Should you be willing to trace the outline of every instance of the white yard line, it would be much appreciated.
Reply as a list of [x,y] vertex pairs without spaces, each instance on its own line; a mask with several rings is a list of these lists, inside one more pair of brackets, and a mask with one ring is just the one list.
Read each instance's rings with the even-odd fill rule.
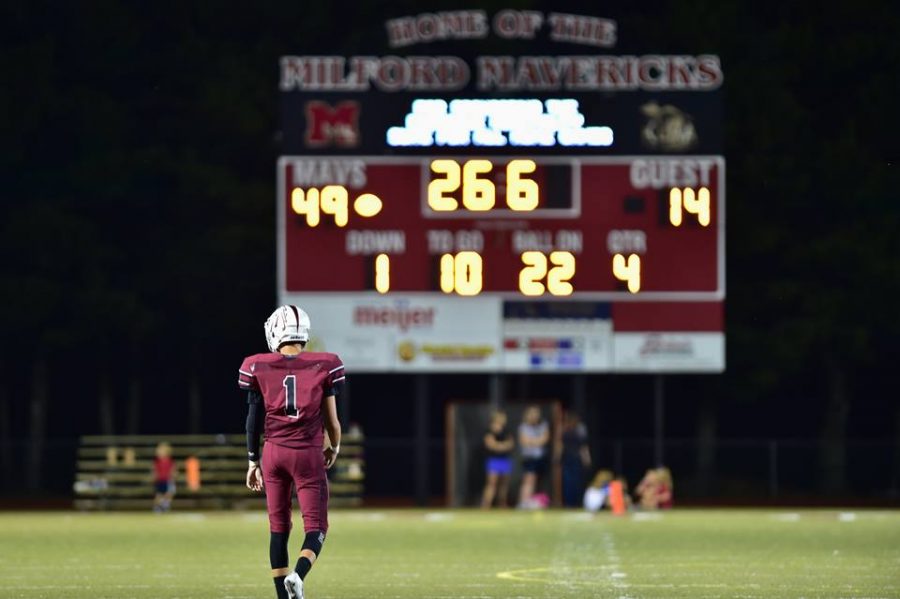
[[448,522],[454,520],[454,516],[452,513],[442,512],[429,512],[424,515],[424,521],[435,523],[436,522]]
[[632,521],[638,522],[659,521],[663,519],[663,514],[656,512],[634,512],[631,517]]
[[[548,566],[511,570],[497,573],[496,577],[505,580],[562,587],[571,593],[576,592],[577,587],[592,586],[605,583],[613,590],[615,599],[632,599],[630,593],[633,588],[623,567],[613,534],[605,530],[598,531],[599,551],[597,542],[587,543],[571,543],[564,540],[567,536],[565,528],[560,528],[561,540],[557,544]],[[573,573],[584,571],[592,574],[596,573],[597,578],[581,579]],[[557,596],[547,587],[548,597]],[[599,556],[601,563],[596,563]]]
[[204,522],[207,520],[207,516],[203,513],[189,512],[183,512],[181,513],[177,513],[170,516],[177,520],[183,521],[200,522]]
[[601,544],[605,553],[605,559],[606,565],[611,567],[609,574],[610,585],[619,593],[619,599],[630,599],[628,594],[630,585],[627,579],[627,575],[621,566],[621,560],[612,533],[604,530],[601,534]]
[[255,513],[246,513],[241,515],[241,519],[244,521],[253,522],[268,521],[268,517],[267,514],[254,512]]
[[778,521],[785,522],[798,522],[801,517],[800,513],[792,512],[787,513],[783,513],[777,514],[772,515],[772,518]]

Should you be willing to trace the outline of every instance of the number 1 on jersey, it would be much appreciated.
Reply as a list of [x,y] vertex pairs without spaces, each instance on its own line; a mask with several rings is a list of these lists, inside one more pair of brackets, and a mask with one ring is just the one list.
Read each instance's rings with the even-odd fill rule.
[[296,375],[286,375],[283,381],[283,385],[285,389],[286,403],[285,411],[287,416],[291,418],[299,418],[299,413],[296,402]]

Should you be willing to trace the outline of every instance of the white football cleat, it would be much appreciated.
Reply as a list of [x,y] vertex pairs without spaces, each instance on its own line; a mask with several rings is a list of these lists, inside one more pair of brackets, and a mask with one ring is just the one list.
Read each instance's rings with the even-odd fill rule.
[[303,599],[303,582],[295,570],[285,578],[284,585],[288,595],[289,599]]

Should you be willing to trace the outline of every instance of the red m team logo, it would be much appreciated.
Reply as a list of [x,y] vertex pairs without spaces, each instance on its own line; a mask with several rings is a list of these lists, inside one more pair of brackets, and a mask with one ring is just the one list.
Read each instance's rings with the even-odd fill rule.
[[358,121],[360,108],[357,101],[343,101],[333,107],[329,104],[318,101],[308,101],[305,108],[307,125],[306,134],[306,146],[317,147],[335,145],[341,147],[354,147],[359,145],[360,137]]

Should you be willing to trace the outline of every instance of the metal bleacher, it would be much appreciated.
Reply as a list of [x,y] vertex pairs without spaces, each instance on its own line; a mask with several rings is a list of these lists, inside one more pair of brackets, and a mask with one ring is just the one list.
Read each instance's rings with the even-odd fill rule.
[[[125,435],[119,436],[82,436],[79,446],[74,487],[76,508],[83,510],[150,510],[153,502],[153,463],[156,446],[162,441],[172,446],[172,457],[177,464],[176,493],[172,509],[262,509],[265,505],[264,495],[247,490],[245,483],[247,467],[245,435]],[[343,435],[340,458],[329,473],[332,506],[356,506],[361,505],[364,481],[363,439],[361,435]],[[199,486],[189,488],[185,464],[191,456],[199,461]]]

